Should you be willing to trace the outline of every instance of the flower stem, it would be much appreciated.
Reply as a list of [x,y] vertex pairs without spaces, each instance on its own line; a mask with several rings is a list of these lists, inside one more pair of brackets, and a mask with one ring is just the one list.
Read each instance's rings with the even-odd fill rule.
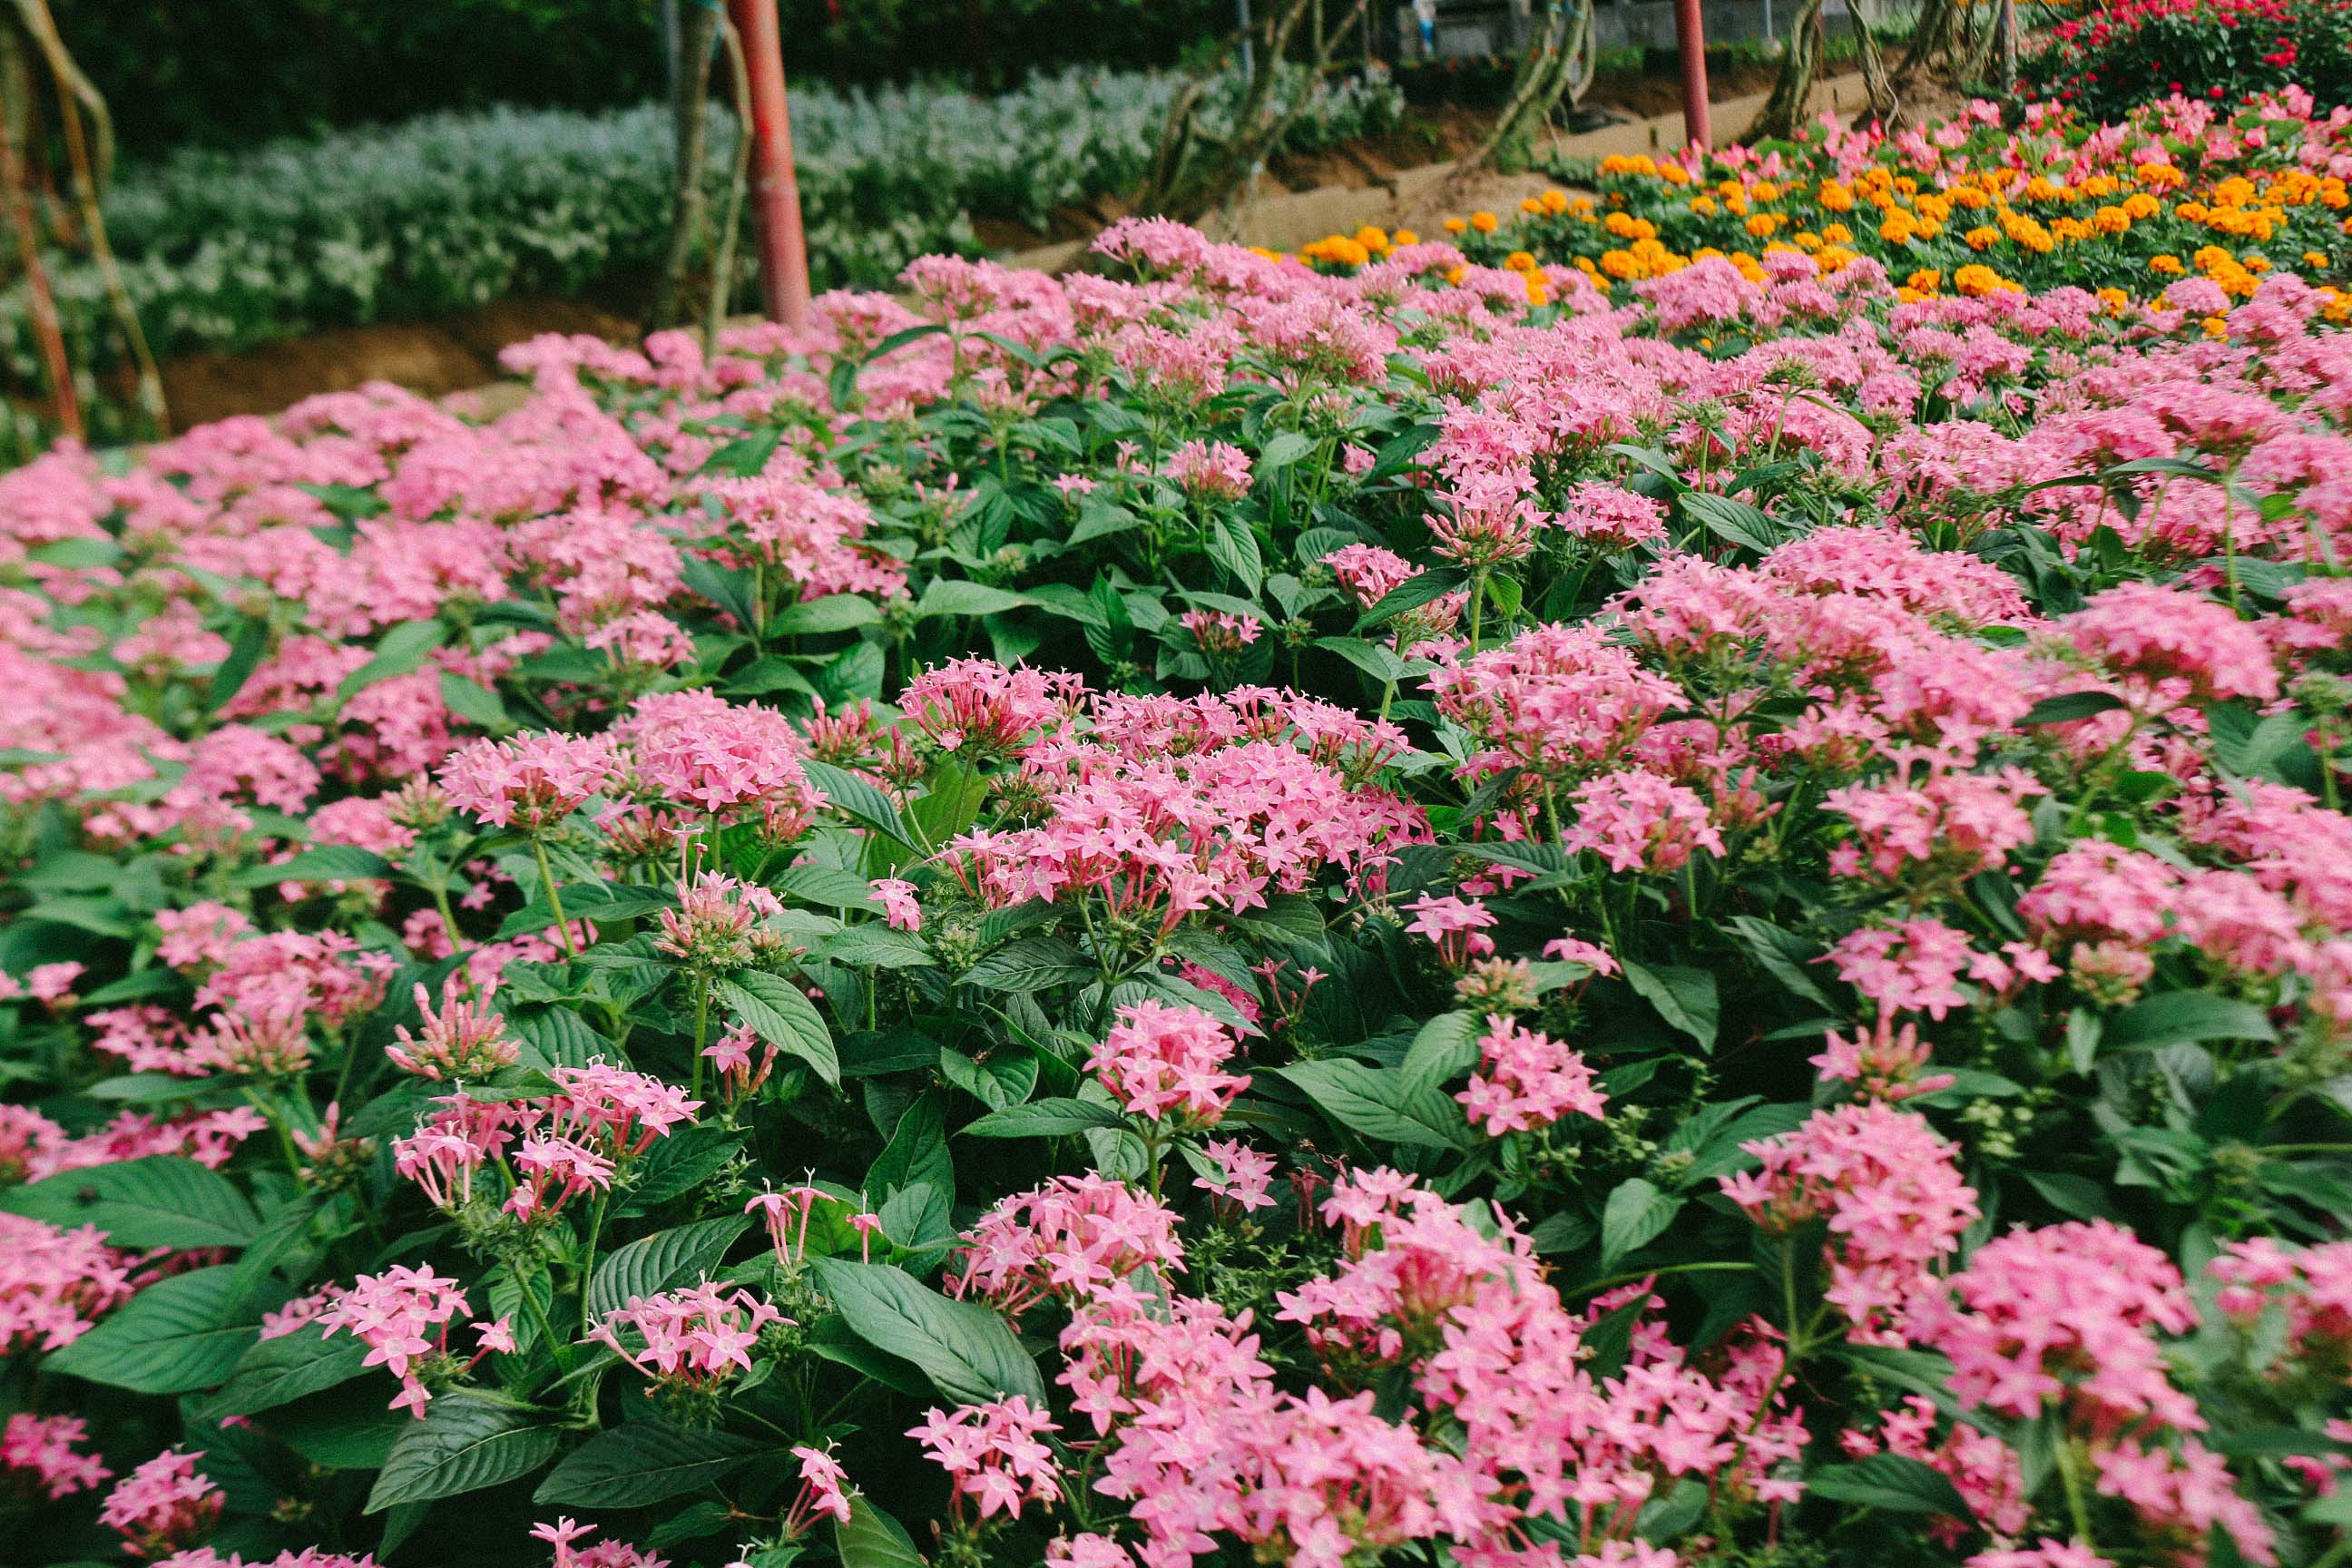
[[560,943],[568,959],[577,958],[577,952],[567,924],[552,872],[544,847],[543,839],[534,834],[531,840],[534,853],[558,933]]

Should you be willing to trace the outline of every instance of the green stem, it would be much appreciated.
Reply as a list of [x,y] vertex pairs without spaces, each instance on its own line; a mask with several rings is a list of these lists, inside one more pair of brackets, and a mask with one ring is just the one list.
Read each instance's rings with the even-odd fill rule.
[[577,958],[577,952],[568,927],[542,838],[534,833],[531,839],[534,853],[558,933],[561,945],[568,959]]
[[689,1097],[698,1100],[701,1095],[704,1072],[704,1051],[706,1047],[710,995],[710,986],[707,980],[698,977],[695,983],[696,995],[696,1009],[692,1058],[690,1066],[690,1081]]
[[2234,541],[2234,501],[2233,498],[2235,464],[2224,471],[2221,481],[2224,504],[2224,530],[2225,574],[2230,601],[2233,613],[2242,613]]
[[448,896],[447,878],[446,872],[433,889],[433,895],[447,937],[455,952],[461,953],[465,951],[465,942],[457,922]]
[[2087,1502],[2080,1478],[2075,1468],[2071,1442],[2063,1438],[2054,1445],[2055,1464],[2061,1477],[2077,1544],[2092,1552],[2097,1551],[2089,1519]]
[[571,1343],[556,1336],[547,1313],[546,1306],[540,1301],[534,1280],[527,1279],[522,1282],[521,1293],[526,1306],[543,1342],[547,1346],[560,1371],[568,1372],[571,1366]]
[[592,1214],[580,1276],[581,1321],[583,1336],[593,1326],[590,1320],[590,1305],[594,1262],[604,1214],[606,1194],[599,1192]]
[[1568,1294],[1584,1297],[1593,1296],[1622,1286],[1650,1279],[1701,1273],[1753,1271],[1755,1264],[1744,1261],[1713,1261],[1692,1263],[1625,1272],[1578,1286]]

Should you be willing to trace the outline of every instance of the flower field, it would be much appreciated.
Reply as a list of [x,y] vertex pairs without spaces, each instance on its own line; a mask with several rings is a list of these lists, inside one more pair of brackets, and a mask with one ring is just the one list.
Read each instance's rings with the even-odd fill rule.
[[2324,283],[2351,267],[2352,110],[2320,110],[2308,92],[2291,87],[2230,106],[2171,95],[2103,124],[2058,103],[2035,101],[2013,132],[1990,103],[1974,102],[1958,121],[1896,132],[1816,126],[1803,142],[1728,149],[1712,157],[1610,157],[1593,172],[1598,197],[1535,202],[1507,223],[1482,214],[1452,226],[1476,260],[1570,263],[1601,284],[1655,278],[1711,256],[1727,257],[1752,282],[1763,282],[1769,256],[1795,252],[1829,275],[1857,257],[1881,264],[1909,299],[2068,288],[2093,290],[2119,312],[2192,275],[2216,283],[2229,300],[2252,297],[2266,271],[2284,267]]
[[[2352,1044],[2352,342],[2326,269],[2342,245],[2341,128],[2279,100],[2262,144],[2216,121],[2109,132],[2063,184],[2192,277],[2054,238],[2056,195],[1991,175],[1990,126],[1761,154],[1766,163],[1612,171],[1601,202],[1298,261],[1132,220],[1098,241],[1101,271],[1056,279],[930,257],[890,295],[826,295],[816,325],[509,350],[530,399],[481,420],[382,387],[198,429],[127,459],[62,449],[0,479],[5,928],[0,928],[0,1508],[20,1561],[324,1568],[431,1563],[1579,1568],[2339,1564],[2350,1552]],[[2270,223],[2262,266],[2197,258],[2222,208]],[[1853,238],[1716,244],[1730,203]],[[2000,244],[1946,255],[1980,210]]]

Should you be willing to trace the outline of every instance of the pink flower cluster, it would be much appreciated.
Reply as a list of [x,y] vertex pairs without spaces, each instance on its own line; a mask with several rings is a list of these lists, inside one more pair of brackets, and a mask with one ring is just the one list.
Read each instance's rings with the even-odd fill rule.
[[750,1352],[768,1324],[788,1321],[777,1308],[747,1289],[726,1290],[706,1279],[702,1284],[631,1301],[607,1314],[589,1331],[588,1339],[603,1344],[648,1375],[647,1394],[664,1389],[711,1390],[736,1373],[751,1371]]
[[1147,1000],[1122,1006],[1104,1040],[1095,1047],[1086,1065],[1129,1112],[1158,1122],[1174,1111],[1179,1121],[1192,1127],[1213,1127],[1233,1100],[1250,1081],[1249,1076],[1224,1070],[1238,1045],[1224,1025],[1199,1010]]
[[400,1381],[403,1388],[389,1408],[406,1408],[421,1420],[433,1395],[425,1373],[443,1380],[456,1376],[493,1351],[512,1352],[516,1346],[508,1320],[476,1320],[471,1324],[480,1344],[469,1360],[457,1361],[447,1343],[450,1328],[469,1310],[467,1296],[455,1279],[437,1276],[427,1267],[394,1266],[380,1275],[362,1275],[316,1313],[324,1338],[343,1331],[370,1346],[363,1365],[387,1367]]

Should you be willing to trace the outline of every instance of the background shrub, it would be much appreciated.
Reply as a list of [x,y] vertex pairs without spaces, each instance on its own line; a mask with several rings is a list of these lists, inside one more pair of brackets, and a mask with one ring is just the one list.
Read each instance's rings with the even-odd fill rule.
[[2088,120],[2111,119],[2172,94],[2232,104],[2250,95],[2296,84],[2311,91],[2323,110],[2352,103],[2352,5],[2344,0],[2137,0],[2058,26],[2049,46],[2023,61],[2023,78],[2038,94],[2078,109]]

